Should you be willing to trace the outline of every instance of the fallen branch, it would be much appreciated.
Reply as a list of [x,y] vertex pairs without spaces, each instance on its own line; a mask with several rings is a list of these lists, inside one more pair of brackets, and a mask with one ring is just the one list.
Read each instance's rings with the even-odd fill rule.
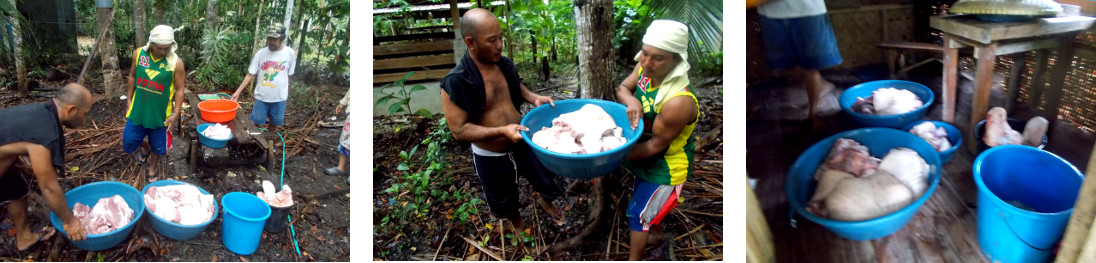
[[433,257],[430,261],[436,261],[438,255],[442,246],[447,238],[448,234],[452,228],[452,225],[450,224],[449,228],[448,228],[443,237],[443,238],[439,244],[438,248],[435,253]]
[[460,236],[461,238],[482,252],[495,259],[499,261],[504,261],[503,259],[488,250],[488,249],[484,248],[468,238],[463,236]]

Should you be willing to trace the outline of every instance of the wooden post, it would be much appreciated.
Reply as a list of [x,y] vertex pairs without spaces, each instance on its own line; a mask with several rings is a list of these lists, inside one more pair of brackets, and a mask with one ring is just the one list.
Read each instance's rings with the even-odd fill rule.
[[1029,105],[1033,108],[1037,108],[1040,106],[1042,99],[1042,95],[1045,89],[1045,74],[1048,62],[1048,58],[1049,50],[1036,50],[1036,64],[1033,69],[1033,78],[1031,87],[1029,87],[1028,92]]
[[1055,262],[1060,263],[1064,263],[1083,262],[1077,260],[1079,255],[1084,247],[1091,247],[1096,246],[1095,242],[1088,242],[1094,217],[1096,217],[1096,180],[1092,180],[1096,174],[1096,146],[1095,144],[1086,169],[1086,180],[1083,181],[1079,196],[1076,201],[1058,252]]
[[[952,36],[945,34],[943,38],[944,46],[943,58],[944,66],[943,72],[942,103],[943,107],[941,119],[945,122],[954,122],[956,99],[957,84],[958,52],[957,47],[958,43],[954,40]],[[967,143],[971,145],[976,143]]]
[[772,236],[759,202],[753,189],[746,182],[747,198],[747,209],[746,213],[747,229],[747,262],[752,263],[768,263],[775,262],[775,257]]
[[[1055,60],[1054,70],[1050,76],[1050,80],[1058,84],[1047,90],[1046,106],[1043,112],[1043,116],[1048,119],[1052,123],[1056,122],[1058,116],[1062,90],[1064,87],[1065,76],[1072,67],[1074,49],[1075,43],[1074,39],[1076,34],[1064,34],[1060,39],[1057,58]],[[1049,126],[1052,130],[1054,125]]]
[[972,110],[970,114],[968,138],[969,140],[968,147],[972,153],[977,151],[978,143],[975,143],[974,134],[974,130],[978,122],[984,119],[990,106],[989,101],[991,86],[994,76],[995,53],[997,45],[995,42],[987,45],[979,45],[975,47],[975,56],[977,60],[976,67]]

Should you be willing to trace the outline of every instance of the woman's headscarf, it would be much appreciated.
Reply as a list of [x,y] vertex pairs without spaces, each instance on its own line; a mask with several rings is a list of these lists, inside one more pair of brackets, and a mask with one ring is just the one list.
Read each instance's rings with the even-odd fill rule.
[[[642,40],[642,43],[670,52],[680,55],[682,59],[680,63],[664,78],[657,92],[654,104],[658,108],[669,97],[680,92],[685,90],[689,84],[688,71],[690,68],[688,61],[688,44],[689,38],[688,29],[685,24],[671,20],[656,20],[652,22]],[[642,52],[636,54],[634,60],[638,61]]]

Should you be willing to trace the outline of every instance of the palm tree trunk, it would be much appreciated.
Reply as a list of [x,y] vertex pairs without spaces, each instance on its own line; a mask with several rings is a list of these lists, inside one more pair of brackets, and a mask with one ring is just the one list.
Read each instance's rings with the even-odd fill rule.
[[[134,5],[133,16],[134,20],[135,40],[135,47],[142,47],[147,41],[147,35],[146,27],[147,21],[145,8],[146,4],[146,0],[135,0]],[[212,1],[217,1],[215,0],[209,0]]]
[[98,8],[97,12],[98,16],[97,21],[99,25],[104,31],[99,33],[103,36],[99,48],[102,64],[102,72],[104,92],[108,98],[120,95],[122,90],[122,84],[119,72],[117,52],[113,30],[111,23],[113,13],[111,8]]
[[[19,19],[13,17],[11,21],[13,29],[13,55],[15,62],[19,94],[21,96],[26,96],[27,94],[28,80],[22,45],[23,40],[21,32],[22,28],[21,28]],[[16,0],[10,0],[11,5],[14,9],[16,6]]]
[[574,5],[578,60],[580,74],[579,79],[579,98],[606,99],[613,94],[611,58],[613,29],[612,12],[613,5],[612,0],[576,0]]

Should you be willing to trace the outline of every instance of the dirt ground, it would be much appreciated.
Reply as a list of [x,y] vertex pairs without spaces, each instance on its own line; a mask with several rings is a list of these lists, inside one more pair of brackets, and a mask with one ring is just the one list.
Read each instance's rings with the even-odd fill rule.
[[[290,97],[284,129],[286,155],[284,182],[293,189],[295,205],[291,213],[293,231],[288,227],[281,233],[264,233],[257,251],[252,255],[240,256],[226,249],[222,243],[221,231],[223,215],[219,215],[198,237],[187,241],[170,240],[154,233],[151,228],[143,229],[141,224],[151,217],[145,214],[130,237],[120,245],[102,251],[88,252],[76,248],[58,234],[23,253],[16,252],[13,245],[14,233],[9,217],[3,216],[0,222],[1,238],[0,260],[5,261],[349,261],[349,240],[350,186],[348,176],[329,176],[323,173],[324,168],[336,165],[338,160],[336,149],[340,129],[318,127],[313,123],[320,118],[333,116],[336,103],[348,89],[344,86],[304,84],[311,90],[307,93],[320,98],[314,105],[294,102],[300,98]],[[120,144],[121,130],[124,125],[124,102],[114,98],[99,100],[93,107],[84,126],[79,129],[68,129],[66,138],[70,145],[66,152],[67,164],[71,170],[66,177],[60,179],[61,186],[65,191],[87,183],[105,180],[125,182],[140,190],[145,184],[138,171],[143,171],[130,155],[125,155]],[[187,161],[190,142],[184,134],[174,134],[173,148],[164,159],[160,178],[177,180],[193,184],[212,193],[218,202],[224,194],[237,191],[251,193],[261,191],[260,180],[269,180],[277,186],[280,179],[282,144],[275,136],[276,162],[275,167],[264,167],[267,162],[245,165],[203,165],[192,172]],[[31,182],[29,221],[33,230],[49,225],[49,213],[37,188],[36,182]],[[42,83],[40,96],[27,99],[12,98],[7,90],[0,91],[0,108],[47,100],[50,89],[61,87],[59,83]],[[159,245],[135,246],[133,251],[127,253],[127,243],[142,238],[155,238]],[[301,254],[297,254],[292,236],[295,231]],[[241,110],[250,113],[250,103],[243,103]],[[73,147],[73,141],[81,141],[91,143]],[[250,96],[240,100],[250,102]]]
[[[532,188],[526,180],[519,179],[521,213],[526,226],[535,240],[520,241],[505,236],[512,234],[501,222],[492,216],[486,204],[477,205],[478,213],[471,215],[466,223],[450,218],[457,203],[432,204],[426,219],[408,222],[389,222],[393,226],[380,225],[382,218],[391,215],[403,194],[387,194],[382,192],[400,179],[398,154],[419,144],[443,116],[436,113],[433,118],[421,120],[404,116],[374,117],[374,223],[374,260],[595,260],[626,260],[629,252],[627,219],[624,214],[631,196],[634,175],[623,169],[593,180],[578,180],[557,176],[556,182],[567,193],[554,203],[565,210],[567,223],[560,228],[545,218],[545,213],[535,201]],[[721,85],[709,81],[695,89],[703,113],[695,131],[698,144],[694,174],[685,184],[682,203],[663,222],[665,242],[660,246],[648,246],[648,259],[675,260],[709,260],[722,258],[722,102]],[[468,143],[452,142],[445,145],[448,165],[442,175],[433,177],[444,182],[431,182],[444,191],[458,189],[470,192],[472,197],[486,200],[474,171]],[[574,78],[552,78],[548,83],[526,83],[531,90],[558,100],[574,98],[577,90]],[[526,104],[520,110],[524,113],[531,109],[532,105]],[[559,243],[570,244],[560,249],[551,249]],[[596,190],[599,184],[605,186],[599,194]],[[595,213],[598,202],[604,209]],[[381,231],[390,228],[401,229],[396,231]],[[569,240],[577,236],[584,236],[578,240]]]

